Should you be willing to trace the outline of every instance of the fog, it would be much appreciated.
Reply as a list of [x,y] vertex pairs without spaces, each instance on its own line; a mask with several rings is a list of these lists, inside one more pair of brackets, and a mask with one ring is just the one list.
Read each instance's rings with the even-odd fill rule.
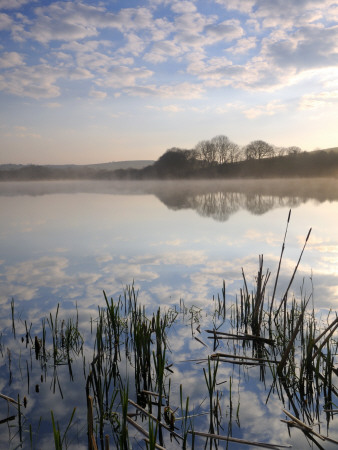
[[263,214],[275,208],[282,207],[294,208],[310,200],[321,202],[338,200],[338,179],[328,178],[310,179],[236,180],[205,180],[125,181],[48,181],[6,182],[0,183],[0,196],[37,196],[59,194],[78,194],[82,193],[116,195],[153,195],[169,208],[174,210],[187,209],[195,210],[199,215],[209,217],[219,221],[226,221],[231,215],[240,210],[246,210],[255,215]]

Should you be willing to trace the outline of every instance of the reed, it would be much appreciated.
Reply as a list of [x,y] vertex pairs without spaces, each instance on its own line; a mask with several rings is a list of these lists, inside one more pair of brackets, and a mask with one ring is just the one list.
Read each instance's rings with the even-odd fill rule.
[[189,428],[193,428],[191,423],[189,427],[188,421],[189,415],[189,397],[186,398],[185,404],[184,405],[183,394],[183,388],[181,383],[180,385],[180,404],[182,420],[182,424],[181,428],[182,428],[183,437],[182,448],[185,450],[187,447],[187,440]]
[[[217,360],[213,362],[213,366],[211,363],[211,359],[208,357],[207,367],[207,371],[203,368],[204,375],[209,397],[209,411],[210,415],[209,428],[209,433],[214,435],[214,417],[216,413],[214,407],[213,403],[216,386],[217,377],[217,373],[219,361]],[[212,444],[212,440],[210,443],[210,449]]]

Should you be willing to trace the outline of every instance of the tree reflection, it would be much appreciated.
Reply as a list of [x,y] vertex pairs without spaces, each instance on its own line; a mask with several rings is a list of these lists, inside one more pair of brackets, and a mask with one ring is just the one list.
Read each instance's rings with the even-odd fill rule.
[[169,208],[174,210],[187,209],[195,210],[199,215],[223,222],[227,221],[233,214],[241,210],[245,210],[255,215],[262,215],[273,209],[280,208],[294,208],[310,200],[321,202],[328,201],[338,201],[338,179],[332,178],[313,178],[309,179],[287,179],[255,180],[242,179],[232,180],[182,180],[118,181],[114,180],[80,181],[17,182],[0,183],[0,196],[13,196],[22,195],[35,196],[59,193],[67,194],[82,193],[93,193],[111,195],[154,195]]
[[201,217],[209,217],[217,221],[224,222],[228,220],[233,214],[241,210],[246,210],[252,214],[257,215],[262,215],[273,209],[283,207],[293,208],[308,200],[297,196],[268,195],[252,192],[241,192],[222,190],[216,190],[203,193],[182,191],[178,193],[172,191],[170,196],[168,192],[164,196],[161,192],[156,194],[165,205],[171,209],[194,209]]

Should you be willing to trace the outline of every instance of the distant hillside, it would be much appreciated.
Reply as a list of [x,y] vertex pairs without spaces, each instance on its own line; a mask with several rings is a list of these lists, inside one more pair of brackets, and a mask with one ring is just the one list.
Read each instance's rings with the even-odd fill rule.
[[334,148],[329,148],[321,150],[322,149],[318,149],[311,152],[312,153],[325,151],[326,152],[331,152],[338,153],[338,147],[332,147]]
[[133,161],[124,161],[112,162],[95,164],[87,165],[87,167],[96,169],[101,170],[108,170],[129,169],[141,169],[147,166],[154,164],[155,161],[151,160],[135,160]]
[[[61,169],[82,170],[86,168],[96,170],[107,170],[130,169],[141,169],[154,163],[154,160],[134,160],[130,161],[118,161],[114,162],[100,163],[85,165],[70,164],[54,165],[39,165],[39,167],[45,167],[49,169]],[[7,171],[12,170],[16,170],[24,168],[30,166],[35,166],[37,165],[29,164],[24,165],[22,164],[0,164],[0,170]]]
[[100,180],[107,179],[116,180],[185,179],[206,179],[265,178],[324,177],[338,177],[338,147],[330,149],[307,152],[299,152],[264,158],[248,158],[233,162],[220,163],[213,161],[204,160],[192,150],[171,149],[166,152],[156,161],[146,160],[113,162],[87,165],[16,165],[8,164],[0,166],[0,181],[47,180],[83,180],[87,179]]

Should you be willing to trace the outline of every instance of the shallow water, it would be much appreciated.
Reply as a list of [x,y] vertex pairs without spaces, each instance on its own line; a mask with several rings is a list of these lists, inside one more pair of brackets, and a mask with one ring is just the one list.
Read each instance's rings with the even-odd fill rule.
[[[74,315],[77,305],[81,329],[90,341],[90,318],[97,318],[97,308],[105,306],[102,291],[109,297],[118,298],[125,286],[133,283],[139,291],[139,300],[150,313],[159,305],[164,309],[184,303],[188,310],[192,307],[203,308],[201,323],[210,325],[211,317],[204,314],[214,307],[213,296],[221,295],[223,279],[225,283],[227,303],[234,301],[243,285],[242,267],[250,289],[258,272],[258,255],[264,254],[264,267],[273,271],[268,289],[271,293],[281,250],[288,214],[292,209],[278,289],[279,298],[288,284],[310,228],[312,231],[292,287],[296,299],[313,294],[310,301],[318,317],[326,317],[328,310],[338,310],[338,238],[336,226],[338,215],[338,182],[334,180],[275,180],[271,182],[238,181],[234,182],[101,182],[37,182],[0,184],[0,206],[2,213],[0,225],[0,263],[1,343],[0,392],[13,397],[27,395],[27,376],[26,361],[30,361],[24,343],[12,342],[8,337],[11,331],[11,299],[15,301],[15,314],[21,325],[33,323],[37,334],[41,328],[41,318],[46,317],[59,303],[62,314]],[[255,368],[243,369],[224,365],[219,370],[220,378],[236,380],[233,402],[240,405],[240,426],[233,424],[233,435],[248,439],[284,443],[290,442],[286,427],[280,426],[281,404],[276,396],[265,405],[266,394],[264,385],[256,383]],[[28,408],[35,417],[35,427],[42,412],[53,410],[57,417],[69,417],[72,407],[77,404],[77,420],[86,415],[83,389],[72,389],[67,370],[59,370],[60,383],[66,390],[65,400],[56,403],[53,399],[60,396],[57,387],[54,395],[52,382],[39,382],[40,368],[32,369]],[[191,338],[191,323],[174,325],[170,332],[175,348],[171,358],[175,366],[173,381],[176,391],[181,379],[188,380],[186,392],[197,406],[203,404],[205,393],[200,391],[201,367],[180,362],[198,355],[207,355],[207,350],[197,341]],[[293,448],[304,448],[303,435],[296,429],[292,437]],[[48,448],[48,438],[43,430],[52,425],[46,423],[41,428],[38,448]],[[7,349],[23,363],[13,362],[13,381],[9,384],[9,362]],[[229,410],[229,389],[225,386],[223,410]],[[330,426],[330,436],[338,438],[337,425],[334,421]],[[84,378],[81,364],[73,369],[82,382]],[[0,399],[1,417],[6,415],[7,403]],[[86,441],[77,437],[76,448],[86,445]],[[40,393],[34,392],[35,383],[40,384]],[[78,436],[86,432],[78,429]]]

